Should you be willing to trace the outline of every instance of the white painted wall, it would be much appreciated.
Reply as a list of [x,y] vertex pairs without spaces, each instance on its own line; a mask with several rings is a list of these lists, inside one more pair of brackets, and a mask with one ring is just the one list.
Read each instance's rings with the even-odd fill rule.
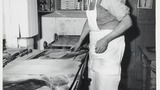
[[47,18],[43,17],[42,18],[42,38],[39,43],[40,43],[38,46],[39,49],[43,49],[43,42],[45,41],[49,43],[52,43],[50,42],[54,41],[54,37],[56,26],[56,22],[55,18],[51,17],[45,17]]
[[86,20],[86,18],[70,18],[60,17],[58,18],[57,16],[56,21],[56,31],[55,32],[59,35],[81,35],[82,30],[85,22]]
[[39,49],[43,49],[43,42],[46,41],[49,43],[52,43],[50,42],[54,41],[54,34],[57,33],[59,35],[81,35],[82,30],[85,22],[86,20],[86,18],[80,18],[72,17],[74,18],[68,17],[54,17],[42,16],[42,39],[40,40]]

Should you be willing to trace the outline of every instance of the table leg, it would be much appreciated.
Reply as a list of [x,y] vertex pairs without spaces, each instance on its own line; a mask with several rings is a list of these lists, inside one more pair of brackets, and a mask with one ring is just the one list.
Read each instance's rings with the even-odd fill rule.
[[146,90],[147,78],[147,66],[144,59],[144,55],[142,53],[142,83],[143,85],[142,86],[143,90]]

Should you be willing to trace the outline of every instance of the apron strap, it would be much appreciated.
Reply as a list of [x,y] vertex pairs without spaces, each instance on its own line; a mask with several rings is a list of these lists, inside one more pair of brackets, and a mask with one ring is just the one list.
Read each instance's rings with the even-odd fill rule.
[[[88,10],[90,10],[90,5],[93,0],[88,0],[87,6],[88,4],[87,9]],[[94,9],[92,10],[96,10],[97,6],[96,8],[97,2],[97,0],[96,0]]]
[[99,0],[96,0],[94,10],[96,10],[97,6],[97,1]]
[[90,6],[91,0],[88,0],[87,6],[87,10],[90,10]]

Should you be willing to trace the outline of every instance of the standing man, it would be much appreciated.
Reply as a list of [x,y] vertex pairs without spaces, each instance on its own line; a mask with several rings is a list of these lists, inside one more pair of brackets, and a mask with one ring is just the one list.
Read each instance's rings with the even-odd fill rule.
[[129,9],[125,4],[125,0],[91,0],[90,5],[89,3],[89,8],[86,12],[87,16],[87,20],[85,24],[80,38],[78,43],[76,43],[74,47],[73,47],[75,51],[78,50],[87,34],[89,33],[90,40],[89,49],[90,49],[89,54],[89,61],[88,65],[89,71],[89,78],[91,78],[91,82],[89,88],[91,90],[118,90],[118,86],[120,81],[121,73],[121,61],[124,53],[125,45],[125,39],[123,35],[124,32],[129,29],[132,25],[132,21],[129,14]]

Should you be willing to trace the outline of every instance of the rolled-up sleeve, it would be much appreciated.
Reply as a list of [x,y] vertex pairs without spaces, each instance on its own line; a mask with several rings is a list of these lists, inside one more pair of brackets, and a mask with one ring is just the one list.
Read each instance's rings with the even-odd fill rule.
[[128,13],[129,15],[129,10],[130,10],[125,4],[125,0],[102,0],[101,2],[101,6],[102,6],[109,11],[112,15],[116,17],[118,21],[121,21]]

